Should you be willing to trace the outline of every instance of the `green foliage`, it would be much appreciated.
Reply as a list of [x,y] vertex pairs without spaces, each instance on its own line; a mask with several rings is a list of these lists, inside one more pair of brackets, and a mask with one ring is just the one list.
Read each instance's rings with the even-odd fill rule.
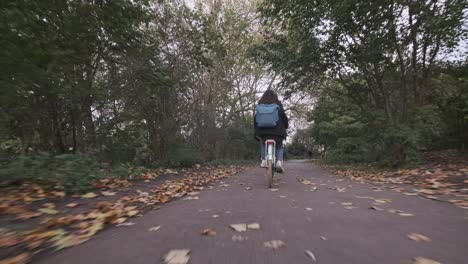
[[40,153],[35,155],[19,156],[11,161],[3,165],[0,171],[0,182],[8,184],[19,183],[26,181],[30,181],[52,186],[57,185],[70,192],[80,192],[85,191],[91,188],[93,181],[102,176],[98,165],[92,156],[77,154],[65,154],[56,156],[52,156],[46,153]]
[[466,148],[468,131],[466,120],[466,72],[468,61],[458,63],[442,60],[440,53],[450,53],[467,34],[463,26],[466,19],[467,3],[462,0],[445,2],[431,1],[408,2],[391,0],[379,1],[366,1],[302,0],[292,1],[268,0],[261,3],[260,8],[264,24],[272,29],[266,31],[265,41],[254,50],[258,58],[282,76],[282,84],[293,91],[300,90],[309,92],[317,99],[309,121],[313,122],[311,133],[315,143],[320,145],[323,157],[330,162],[378,162],[387,166],[397,166],[417,162],[420,151],[442,148]]

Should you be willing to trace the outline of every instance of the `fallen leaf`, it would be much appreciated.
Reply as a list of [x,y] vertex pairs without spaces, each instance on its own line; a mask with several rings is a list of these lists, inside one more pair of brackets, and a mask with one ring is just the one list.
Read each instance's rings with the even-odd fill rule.
[[247,225],[245,224],[231,224],[230,227],[236,231],[239,232],[243,232],[247,231]]
[[286,245],[285,242],[284,242],[280,240],[273,240],[265,242],[264,241],[264,246],[268,248],[276,250],[277,249],[281,247],[284,247]]
[[53,196],[62,198],[63,197],[66,195],[65,192],[61,191],[53,191],[49,193]]
[[284,195],[278,197],[282,198],[287,198],[287,196],[282,196]]
[[245,190],[251,190],[253,188],[249,187],[246,187]]
[[342,202],[341,205],[346,206],[351,206],[354,204],[351,202]]
[[207,236],[211,236],[216,235],[216,232],[214,230],[207,228],[209,229],[204,229],[201,233],[202,235]]
[[43,245],[46,241],[46,240],[42,239],[44,240],[37,240],[32,242],[27,245],[27,247],[29,250],[33,250],[38,248]]
[[313,209],[308,207],[303,210],[309,211],[312,211]]
[[315,263],[317,261],[315,256],[311,251],[307,250],[305,252],[307,256],[309,256]]
[[125,222],[123,223],[122,223],[115,225],[119,227],[122,226],[132,226],[136,224],[132,222]]
[[369,209],[378,210],[378,211],[385,210],[376,206],[370,206]]
[[71,208],[73,208],[79,205],[78,203],[70,203],[66,205],[66,207]]
[[187,264],[190,258],[190,250],[186,249],[178,249],[176,250],[172,250],[168,253],[165,255],[164,260],[166,264]]
[[272,188],[274,189],[270,189],[270,191],[274,192],[279,190],[280,189]]
[[83,198],[89,199],[97,197],[97,193],[96,195],[94,192],[90,192],[81,196]]
[[46,203],[42,205],[42,207],[52,209],[56,207],[54,203],[49,203],[51,202],[47,203]]
[[118,218],[110,222],[113,224],[120,224],[126,221],[128,219],[124,217],[120,217],[122,218]]
[[30,259],[30,254],[28,253],[23,253],[19,255],[6,259],[1,260],[0,263],[1,264],[23,264],[27,263]]
[[72,226],[72,228],[80,229],[82,230],[88,228],[90,226],[89,222],[81,222],[79,223],[78,223]]
[[300,182],[305,185],[309,185],[313,183],[312,182],[308,180],[304,180]]
[[130,210],[132,211],[128,211],[127,214],[130,218],[131,217],[136,216],[139,212],[139,210]]
[[427,242],[431,241],[431,239],[423,235],[415,233],[410,233],[406,236],[410,239],[414,241],[421,242],[419,241],[423,241]]
[[160,228],[160,226],[157,226],[149,228],[149,231],[153,232],[159,230]]
[[250,223],[252,224],[247,224],[247,229],[258,230],[260,229],[260,224],[258,223]]
[[218,218],[220,216],[216,214],[215,214],[211,216],[214,218]]
[[199,197],[197,196],[191,197],[193,196],[190,196],[183,199],[184,200],[199,200]]
[[401,216],[415,216],[413,214],[409,213],[397,213]]
[[327,238],[323,236],[321,236],[319,237],[323,240],[327,240]]
[[116,195],[116,192],[108,191],[101,191],[101,194],[105,196],[112,196]]
[[28,220],[32,218],[38,217],[42,215],[42,213],[38,212],[25,212],[20,214],[15,218],[23,220]]
[[176,174],[179,173],[175,170],[170,169],[166,169],[165,172],[167,174]]
[[441,264],[440,262],[434,261],[434,260],[422,257],[417,257],[413,260],[415,260],[414,263],[415,264]]
[[244,237],[240,235],[233,235],[232,237],[232,241],[237,242],[241,242],[249,239],[247,238],[249,237]]
[[3,247],[10,247],[18,244],[22,242],[22,241],[21,237],[16,234],[8,234],[4,235],[0,235],[0,248]]
[[57,214],[60,212],[54,209],[48,208],[39,208],[38,211],[44,214]]

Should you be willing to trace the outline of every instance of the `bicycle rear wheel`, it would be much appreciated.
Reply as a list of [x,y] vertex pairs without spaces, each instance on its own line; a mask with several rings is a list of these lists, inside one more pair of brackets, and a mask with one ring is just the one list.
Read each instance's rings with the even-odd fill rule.
[[271,188],[272,188],[273,181],[273,177],[274,171],[273,164],[272,160],[268,160],[267,162],[268,173],[267,178],[268,176],[268,187]]

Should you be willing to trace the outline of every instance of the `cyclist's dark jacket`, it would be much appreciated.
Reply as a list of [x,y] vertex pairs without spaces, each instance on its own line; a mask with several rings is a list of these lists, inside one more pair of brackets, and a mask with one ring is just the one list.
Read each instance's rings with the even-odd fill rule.
[[255,138],[258,140],[260,137],[262,140],[269,139],[273,139],[277,141],[286,139],[287,134],[286,129],[289,127],[288,120],[283,107],[282,104],[279,104],[280,107],[279,112],[279,121],[276,127],[272,128],[258,128],[254,119],[255,134]]

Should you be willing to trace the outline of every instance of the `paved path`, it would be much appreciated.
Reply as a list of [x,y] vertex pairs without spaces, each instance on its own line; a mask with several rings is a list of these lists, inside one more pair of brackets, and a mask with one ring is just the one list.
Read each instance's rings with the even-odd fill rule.
[[[373,185],[354,182],[330,175],[309,163],[298,161],[290,161],[285,164],[286,174],[279,175],[277,191],[271,191],[266,188],[266,172],[259,168],[252,168],[226,180],[224,185],[218,182],[212,189],[201,192],[198,200],[179,200],[168,204],[159,210],[149,212],[142,217],[134,220],[135,225],[128,227],[116,227],[105,230],[90,241],[79,246],[43,256],[37,260],[38,263],[97,264],[109,263],[116,264],[144,264],[163,263],[162,258],[170,249],[191,249],[190,263],[196,264],[255,263],[275,263],[288,264],[315,263],[305,253],[306,249],[313,252],[317,263],[344,264],[356,263],[360,264],[413,263],[413,258],[420,256],[451,264],[468,264],[468,215],[465,210],[444,203],[401,194],[391,190],[377,191]],[[239,233],[229,228],[230,223],[260,223],[260,229]],[[405,237],[410,232],[419,233],[431,238],[431,242],[415,242]],[[264,241],[283,240],[287,245],[274,251],[264,247]],[[376,201],[361,197],[386,198],[392,201],[378,206],[382,211],[368,209]],[[298,176],[314,183],[318,190],[311,191],[313,185],[305,185],[297,181]],[[203,236],[199,233],[206,228],[211,228],[218,233],[214,236]],[[400,210],[415,216],[404,216],[387,211],[391,209]],[[344,203],[352,202],[356,208],[346,209]],[[233,236],[241,235],[244,241],[233,241]],[[161,226],[159,230],[150,232],[150,227]],[[335,187],[347,188],[340,193]]]

